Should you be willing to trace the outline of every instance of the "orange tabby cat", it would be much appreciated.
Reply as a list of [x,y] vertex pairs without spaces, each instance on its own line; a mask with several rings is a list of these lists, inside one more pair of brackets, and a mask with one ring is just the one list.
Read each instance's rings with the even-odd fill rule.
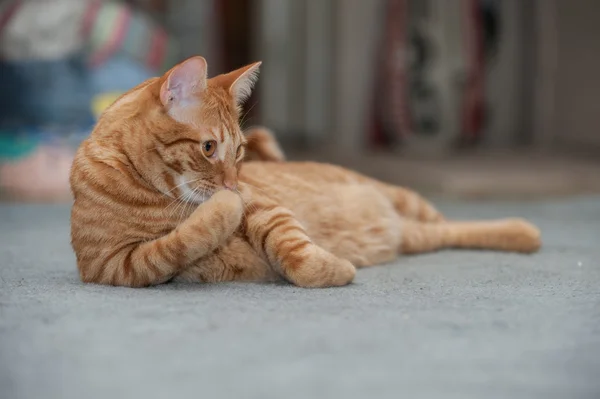
[[419,195],[406,189],[385,184],[340,167],[318,163],[241,162],[250,146],[259,159],[278,161],[283,155],[267,131],[258,129],[244,137],[238,123],[240,105],[249,95],[260,64],[256,63],[227,74],[207,79],[207,65],[202,57],[194,57],[173,68],[162,77],[151,79],[128,92],[104,112],[92,134],[79,148],[70,179],[75,200],[72,210],[72,240],[82,281],[138,287],[162,283],[174,278],[202,282],[237,280],[270,280],[281,278],[302,287],[342,286],[354,280],[355,268],[391,261],[400,253],[418,253],[448,247],[477,248],[525,252],[536,251],[540,245],[539,232],[533,225],[518,219],[484,222],[449,222]]

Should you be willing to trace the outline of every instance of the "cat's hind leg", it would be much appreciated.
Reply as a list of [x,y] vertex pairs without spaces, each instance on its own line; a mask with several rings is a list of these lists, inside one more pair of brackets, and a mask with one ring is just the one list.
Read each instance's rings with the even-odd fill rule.
[[531,253],[537,251],[541,245],[539,229],[525,220],[513,218],[500,220],[486,221],[447,222],[433,223],[423,223],[407,220],[402,225],[402,239],[399,249],[399,253],[410,254],[429,252],[445,248],[483,249],[512,252]]
[[377,187],[392,203],[399,214],[404,218],[421,222],[432,223],[437,223],[445,220],[444,216],[427,200],[419,194],[409,189],[399,186],[395,186],[380,182],[376,182]]
[[356,272],[355,268],[350,262],[335,255],[316,244],[309,238],[304,228],[289,209],[278,205],[267,198],[256,198],[260,195],[256,195],[246,203],[244,224],[246,236],[255,251],[266,257],[270,265],[284,278],[294,284],[303,287],[321,287],[340,286],[348,284],[353,280]]

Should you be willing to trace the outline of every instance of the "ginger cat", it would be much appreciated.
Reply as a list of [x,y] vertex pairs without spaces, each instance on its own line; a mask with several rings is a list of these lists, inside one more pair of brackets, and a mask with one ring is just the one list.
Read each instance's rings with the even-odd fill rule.
[[[525,221],[517,219],[484,222],[450,222],[417,194],[406,189],[389,185],[336,166],[324,164],[278,162],[283,156],[276,142],[265,130],[257,129],[244,136],[238,122],[240,105],[250,94],[260,62],[207,80],[207,63],[202,57],[194,57],[173,68],[162,77],[150,79],[122,96],[104,112],[92,134],[79,148],[73,166],[70,180],[74,197],[71,222],[72,243],[83,282],[139,287],[163,283],[173,279],[201,282],[241,280],[263,281],[281,278],[302,287],[341,286],[352,282],[356,268],[392,261],[399,253],[418,253],[451,247],[533,252],[540,247],[539,230]],[[253,152],[258,159],[272,161],[242,162],[247,152]]]

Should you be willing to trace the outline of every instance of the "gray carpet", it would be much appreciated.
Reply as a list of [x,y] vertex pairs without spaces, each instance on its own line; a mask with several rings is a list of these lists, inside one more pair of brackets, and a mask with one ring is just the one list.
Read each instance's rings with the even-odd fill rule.
[[441,202],[439,207],[452,217],[476,218],[518,215],[529,217],[541,227],[546,247],[535,256],[478,252],[455,251],[405,258],[392,265],[360,271],[354,285],[339,289],[306,290],[283,284],[168,285],[138,290],[80,284],[69,244],[68,207],[0,205],[0,398],[113,398],[126,397],[261,398],[600,398],[600,197],[542,203],[464,204]]

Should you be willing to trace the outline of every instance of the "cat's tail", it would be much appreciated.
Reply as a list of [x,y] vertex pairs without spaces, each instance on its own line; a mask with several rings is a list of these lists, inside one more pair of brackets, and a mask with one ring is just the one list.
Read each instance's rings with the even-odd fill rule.
[[274,134],[268,129],[264,127],[254,127],[249,129],[244,133],[247,141],[247,151],[246,160],[253,160],[277,162],[282,162],[286,160],[285,155],[274,136]]
[[428,252],[446,248],[456,248],[483,249],[527,253],[537,252],[541,245],[540,232],[533,224],[521,219],[514,218],[490,221],[477,221],[429,223],[422,223],[406,220],[402,227],[402,240],[399,251],[407,254]]

